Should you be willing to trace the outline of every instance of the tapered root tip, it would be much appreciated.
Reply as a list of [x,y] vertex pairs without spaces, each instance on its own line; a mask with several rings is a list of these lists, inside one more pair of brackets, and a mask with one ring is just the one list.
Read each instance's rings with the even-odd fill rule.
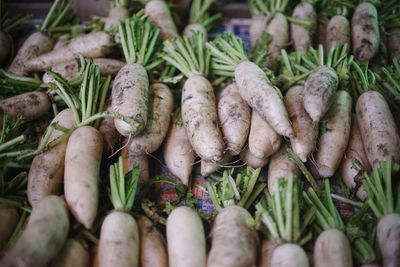
[[321,165],[319,166],[318,167],[318,172],[321,177],[325,178],[329,178],[333,176],[334,175],[334,171],[329,167],[325,165]]

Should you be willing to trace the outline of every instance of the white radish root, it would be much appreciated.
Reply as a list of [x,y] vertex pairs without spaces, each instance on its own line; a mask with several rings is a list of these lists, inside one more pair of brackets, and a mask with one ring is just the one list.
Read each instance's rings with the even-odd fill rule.
[[365,151],[372,167],[378,166],[383,161],[393,158],[394,162],[400,163],[400,140],[399,133],[392,114],[387,103],[382,95],[375,91],[367,91],[360,96],[357,101],[356,108],[357,119]]
[[269,69],[275,70],[278,66],[278,58],[281,52],[281,50],[285,48],[289,42],[289,25],[285,15],[281,13],[276,13],[272,19],[269,23],[267,27],[267,32],[271,35],[272,39],[268,46],[268,60],[267,65]]
[[129,18],[129,12],[126,7],[121,5],[117,5],[110,10],[108,15],[105,20],[104,26],[104,30],[107,31],[113,28],[117,27],[119,22]]
[[121,156],[123,159],[124,173],[126,174],[134,168],[137,164],[140,168],[140,172],[139,181],[142,182],[148,181],[150,179],[149,168],[149,157],[147,154],[139,155],[132,153],[132,152],[129,147],[130,146],[126,144],[128,138],[125,138],[125,139],[122,145],[123,148],[121,152]]
[[316,163],[320,176],[325,178],[332,177],[336,171],[340,163],[341,162],[349,141],[351,125],[351,116],[352,100],[350,95],[346,91],[342,90],[337,92],[335,98],[331,107],[323,119],[322,123],[326,129],[320,136],[317,149],[316,150]]
[[282,145],[280,149],[276,153],[272,155],[268,169],[268,175],[267,179],[268,185],[268,190],[272,196],[278,188],[278,182],[277,184],[278,179],[284,178],[290,176],[295,176],[300,177],[300,170],[294,162],[290,160],[288,156],[286,150],[288,145]]
[[188,207],[181,206],[173,210],[168,217],[166,229],[168,249],[169,263],[169,267],[202,267],[206,266],[206,246],[205,235],[203,225],[199,216],[195,211]]
[[242,151],[240,154],[240,157],[243,162],[247,165],[253,168],[261,168],[267,165],[269,158],[270,157],[262,158],[255,157],[251,152],[247,145]]
[[103,140],[99,131],[92,127],[86,125],[75,130],[71,135],[69,139],[65,156],[64,185],[64,190],[66,201],[71,212],[77,221],[83,224],[85,228],[90,229],[97,215],[100,167],[103,148]]
[[181,125],[177,125],[176,123],[171,123],[171,125],[164,143],[163,148],[163,157],[166,165],[171,173],[176,176],[181,180],[183,184],[188,185],[190,176],[193,168],[193,164],[196,156],[192,147],[188,139],[185,128]]
[[235,69],[235,77],[238,88],[242,97],[248,104],[255,111],[279,134],[290,138],[293,136],[293,132],[283,100],[278,89],[273,86],[272,85],[261,68],[254,63],[249,61],[245,61],[238,64]]
[[138,227],[136,221],[131,215],[124,212],[114,211],[107,215],[103,222],[101,229],[98,251],[98,257],[99,267],[108,267],[112,266],[127,267],[135,267],[139,266],[139,248],[140,244]]
[[378,52],[380,39],[380,34],[378,17],[378,13],[375,7],[372,3],[366,2],[361,2],[356,8],[353,14],[351,24],[353,52],[356,60],[363,61],[368,61],[372,59],[376,54]]
[[198,32],[200,32],[204,43],[207,42],[208,38],[208,33],[204,26],[202,24],[196,23],[190,23],[184,28],[183,32],[183,36],[190,38],[193,36],[193,33]]
[[[27,196],[30,204],[34,207],[40,199],[48,195],[58,194],[62,186],[65,162],[65,155],[67,146],[68,138],[65,139],[53,147],[52,147],[43,153],[35,156],[29,170],[27,192]],[[51,123],[53,124],[57,123],[64,128],[73,130],[76,126],[76,124],[73,113],[71,109],[65,109],[57,114]],[[61,137],[64,133],[59,130],[54,130],[49,139],[48,144],[53,141]]]
[[135,137],[131,138],[129,145],[130,152],[134,154],[140,155],[152,153],[158,149],[164,140],[168,130],[174,105],[174,101],[172,93],[168,87],[161,83],[154,83],[151,87],[152,94],[148,121],[144,130],[143,133]]
[[[118,72],[126,63],[122,61],[116,59],[106,58],[94,58],[93,61],[95,65],[99,66],[100,72],[102,76],[109,76],[107,75],[115,76]],[[78,61],[74,59],[75,60],[71,60],[52,66],[51,69],[52,71],[57,73],[61,75],[65,80],[70,80],[79,76],[80,72]],[[42,79],[44,83],[48,83],[53,81],[52,77],[45,72]]]
[[151,0],[146,3],[145,9],[145,13],[156,25],[160,29],[162,38],[164,40],[168,40],[180,37],[176,26],[171,14],[169,8],[164,0]]
[[[349,143],[340,167],[340,175],[343,181],[348,188],[354,189],[357,187],[357,183],[359,183],[359,187],[356,193],[358,198],[365,201],[366,196],[366,192],[364,188],[360,183],[362,180],[364,175],[363,170],[367,171],[368,173],[371,171],[371,167],[368,161],[367,155],[366,155],[362,141],[361,133],[360,133],[356,116],[353,116],[352,122]],[[360,171],[356,166],[359,165],[364,169]]]
[[213,88],[210,82],[205,77],[198,75],[188,78],[183,87],[181,105],[182,121],[185,128],[189,140],[196,153],[204,160],[217,162],[221,160],[224,152],[224,141],[218,123],[218,119],[216,103]]
[[112,90],[112,107],[113,111],[120,114],[134,119],[137,125],[131,125],[124,121],[119,119],[114,120],[116,129],[124,136],[128,136],[130,135],[135,136],[142,132],[146,126],[148,118],[149,92],[149,78],[146,69],[141,65],[132,63],[134,64],[126,64],[118,73],[113,83]]
[[235,267],[254,266],[256,262],[259,242],[256,230],[250,228],[247,224],[249,220],[252,220],[252,217],[248,211],[241,207],[233,205],[225,208],[218,214],[214,222],[211,233],[212,243],[207,262],[207,267]]
[[336,229],[330,229],[322,232],[318,237],[315,243],[314,247],[313,258],[314,262],[314,266],[325,267],[353,267],[351,248],[349,241],[345,234],[341,231]]
[[43,116],[47,112],[51,105],[50,99],[46,93],[37,91],[38,92],[31,92],[25,93],[11,97],[6,99],[0,100],[0,108],[6,113],[12,117],[16,118],[19,117],[23,117],[26,121],[30,121],[35,120]]
[[251,117],[251,123],[249,136],[248,143],[250,151],[254,156],[260,158],[264,158],[268,157],[274,153],[278,150],[281,144],[282,138],[274,130],[271,126],[260,117],[256,111],[253,111]]
[[50,36],[45,33],[39,31],[34,33],[27,38],[17,53],[8,69],[8,72],[20,76],[25,76],[28,71],[28,66],[27,62],[31,59],[35,58],[45,53],[50,52],[53,48],[54,44],[54,40]]
[[350,45],[351,40],[350,38],[351,32],[349,20],[345,17],[341,15],[337,15],[331,18],[326,26],[326,38],[325,43],[326,51],[328,51],[338,45],[343,45],[347,44]]
[[291,39],[293,43],[295,50],[302,53],[306,53],[312,45],[313,37],[317,22],[317,15],[315,10],[313,6],[309,3],[305,2],[300,2],[302,3],[297,4],[294,10],[293,9],[292,17],[296,19],[302,20],[311,23],[310,29],[306,28],[307,27],[292,22],[290,25],[290,29]]
[[275,248],[272,253],[271,261],[270,265],[273,267],[306,267],[310,266],[308,259],[308,257],[303,248],[296,244],[290,243],[285,243],[287,244],[280,245]]
[[241,151],[246,143],[249,132],[251,111],[247,103],[243,100],[237,87],[236,83],[232,83],[223,89],[218,100],[218,117],[220,125],[227,147],[227,149],[231,155],[238,155]]
[[382,256],[383,264],[384,267],[395,266],[399,266],[400,262],[400,257],[399,253],[400,249],[400,215],[396,213],[391,213],[393,214],[388,214],[380,218],[377,228],[377,234],[378,242]]
[[284,99],[285,103],[292,125],[294,133],[294,137],[290,139],[292,148],[295,154],[305,163],[310,155],[311,155],[315,148],[318,136],[318,124],[314,124],[311,118],[308,114],[304,108],[304,91],[302,86],[294,86],[288,90],[286,94]]
[[140,239],[140,267],[168,267],[168,258],[166,246],[166,243],[162,235],[148,218],[142,215],[137,221],[139,229]]
[[331,106],[334,95],[337,89],[339,80],[337,75],[335,71],[328,67],[324,66],[320,66],[311,73],[307,78],[304,85],[304,107],[305,109],[312,119],[314,123],[318,123],[322,118]]
[[57,254],[62,247],[67,237],[69,229],[69,223],[68,212],[64,200],[57,196],[47,196],[40,201],[32,210],[27,224],[12,249],[8,251],[0,261],[0,266],[5,267],[23,266],[38,267],[46,266]]
[[25,66],[26,70],[30,72],[39,71],[44,71],[49,69],[53,66],[61,63],[75,59],[81,55],[87,58],[104,58],[111,52],[112,36],[104,32],[93,32],[88,34],[87,34],[71,39],[68,45],[41,55],[28,61],[26,61]]
[[250,26],[249,30],[251,45],[254,48],[258,41],[261,37],[263,33],[266,29],[267,25],[266,24],[267,20],[266,16],[261,15],[257,15],[252,17]]

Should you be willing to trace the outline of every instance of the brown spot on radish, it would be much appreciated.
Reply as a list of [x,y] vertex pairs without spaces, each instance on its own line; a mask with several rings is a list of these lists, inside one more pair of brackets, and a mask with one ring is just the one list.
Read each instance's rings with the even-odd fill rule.
[[386,146],[388,144],[386,144],[382,143],[384,144],[379,144],[377,145],[378,151],[382,151],[382,155],[385,156],[389,155],[389,152]]

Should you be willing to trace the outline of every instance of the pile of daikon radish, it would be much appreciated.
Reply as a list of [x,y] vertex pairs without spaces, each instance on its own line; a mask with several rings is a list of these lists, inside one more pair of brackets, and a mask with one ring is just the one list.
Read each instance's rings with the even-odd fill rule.
[[177,22],[179,8],[164,0],[115,0],[111,2],[108,16],[81,23],[72,10],[70,0],[55,0],[43,22],[18,48],[17,41],[29,16],[10,17],[1,1],[0,8],[0,266],[94,266],[191,267],[314,266],[318,267],[377,266],[400,266],[400,184],[397,178],[400,174],[400,2],[396,0],[383,1],[351,0],[249,0],[251,49],[247,51],[242,39],[226,31],[209,40],[208,36],[215,26],[224,22],[222,16],[211,12],[215,0],[192,0],[190,11]]

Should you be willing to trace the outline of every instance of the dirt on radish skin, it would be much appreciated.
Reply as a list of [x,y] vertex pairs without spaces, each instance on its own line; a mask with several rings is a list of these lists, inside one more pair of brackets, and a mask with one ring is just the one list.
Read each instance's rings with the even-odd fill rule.
[[382,95],[375,91],[367,91],[360,96],[357,101],[356,108],[357,120],[365,150],[369,161],[372,167],[378,166],[382,161],[387,160],[392,157],[395,163],[400,163],[400,140],[399,133],[392,114],[387,103]]
[[[358,198],[365,201],[366,195],[366,191],[361,183],[364,174],[364,170],[368,173],[372,170],[368,160],[362,141],[361,133],[360,133],[356,116],[353,116],[352,121],[349,143],[340,167],[340,175],[343,181],[349,189],[356,189],[358,183],[359,187],[356,193]],[[359,170],[352,164],[360,164],[363,170]]]
[[25,266],[36,267],[40,267],[45,266],[55,257],[62,247],[67,237],[69,229],[69,221],[67,208],[63,199],[54,195],[43,198],[32,210],[28,222],[15,244],[5,255],[0,261],[0,266],[5,267]]
[[219,129],[217,110],[213,87],[207,79],[199,75],[189,77],[183,87],[182,94],[181,107],[182,121],[185,128],[189,140],[196,153],[204,160],[217,162],[221,160],[225,146],[220,128]]
[[309,29],[304,26],[291,22],[290,25],[291,40],[292,40],[295,50],[302,53],[306,53],[312,45],[313,35],[316,27],[317,21],[317,15],[315,10],[313,6],[306,2],[302,2],[297,4],[294,10],[293,9],[292,17],[296,19],[302,20],[311,23],[311,27]]
[[129,13],[128,9],[124,6],[120,5],[117,5],[110,10],[108,15],[105,20],[104,26],[104,30],[107,31],[113,28],[117,27],[119,22],[129,18]]
[[52,50],[54,45],[54,40],[47,34],[39,31],[32,34],[26,39],[21,47],[18,51],[13,60],[7,71],[12,74],[20,76],[26,76],[29,69],[28,61]]
[[287,154],[286,150],[289,145],[286,144],[281,146],[281,147],[276,153],[272,155],[268,169],[268,178],[267,176],[268,184],[268,190],[272,196],[276,192],[277,188],[277,180],[286,177],[291,176],[295,176],[300,177],[300,170],[294,162],[290,160]]
[[271,35],[272,39],[268,46],[268,60],[267,65],[269,69],[274,70],[278,67],[278,58],[280,55],[282,49],[285,49],[289,42],[289,25],[285,15],[281,13],[276,13],[272,19],[269,23],[267,27],[267,32]]
[[341,231],[336,229],[329,229],[322,232],[318,237],[315,243],[314,247],[313,258],[314,262],[314,266],[325,267],[353,267],[351,248],[350,243],[348,239],[345,234]]
[[30,60],[25,62],[25,67],[28,72],[44,71],[49,69],[53,66],[64,62],[73,60],[81,55],[87,58],[103,58],[111,53],[112,38],[110,34],[103,32],[92,32],[87,34],[79,36],[73,39],[71,39],[68,45],[41,55]]
[[129,138],[125,138],[124,142],[122,144],[121,156],[123,159],[124,173],[126,174],[134,168],[134,166],[139,165],[140,168],[140,172],[139,181],[142,182],[148,181],[150,177],[149,170],[149,157],[147,154],[139,155],[135,154],[130,150],[130,146],[126,144],[126,143]]
[[[29,170],[27,190],[27,195],[29,203],[34,207],[40,199],[48,195],[57,194],[61,188],[63,179],[65,162],[65,156],[68,140],[66,137],[63,141],[41,154],[35,156]],[[73,113],[71,109],[65,109],[57,114],[51,123],[56,123],[67,129],[72,129],[76,127],[76,124]],[[54,130],[49,139],[48,144],[60,137],[64,134],[61,130]]]
[[80,242],[75,239],[69,238],[65,243],[63,247],[57,255],[52,261],[49,267],[85,267],[89,266],[90,259],[88,249]]
[[331,18],[326,26],[326,38],[325,43],[326,51],[328,51],[332,48],[338,45],[342,45],[346,44],[350,45],[351,40],[350,39],[351,32],[349,20],[345,17],[341,15],[337,15]]
[[168,6],[163,0],[151,0],[145,4],[145,14],[155,23],[158,28],[160,28],[161,34],[163,40],[170,40],[176,38],[180,36]]
[[137,221],[139,229],[140,239],[140,267],[168,267],[168,258],[166,246],[166,243],[161,233],[157,229],[153,223],[145,216],[141,216]]
[[373,4],[368,2],[361,2],[356,8],[353,14],[351,25],[351,33],[352,37],[353,53],[356,60],[361,61],[368,61],[372,59],[376,54],[378,52],[380,39],[380,34],[378,16],[377,10]]
[[335,71],[331,68],[324,66],[320,66],[311,73],[307,78],[304,85],[304,107],[307,112],[315,124],[319,122],[331,106],[334,95],[337,89],[339,80],[337,75]]
[[349,141],[351,125],[351,119],[352,99],[350,95],[347,91],[342,90],[337,92],[330,108],[322,121],[322,127],[325,128],[319,138],[318,145],[316,151],[316,163],[320,177],[328,178],[333,176],[341,162]]
[[305,163],[310,155],[311,155],[315,148],[318,136],[318,124],[314,124],[311,118],[308,114],[304,108],[304,90],[303,86],[294,86],[288,90],[286,94],[284,99],[285,103],[292,125],[294,133],[294,137],[290,139],[292,148],[295,154]]
[[76,129],[71,135],[69,139],[65,155],[64,186],[64,190],[66,201],[71,212],[77,221],[83,224],[86,229],[90,229],[97,215],[98,201],[100,166],[103,148],[103,140],[100,132],[96,129],[90,126],[84,126]]
[[207,265],[209,267],[240,267],[253,266],[256,264],[259,242],[256,230],[250,228],[247,223],[252,220],[252,217],[248,211],[238,206],[233,205],[225,208],[216,216],[211,232],[212,245],[208,256]]
[[163,157],[166,165],[171,173],[177,177],[181,180],[183,184],[188,185],[190,176],[193,168],[194,161],[196,156],[192,147],[188,139],[185,128],[181,125],[177,125],[176,123],[171,123],[170,128],[167,134],[163,147]]
[[243,162],[247,165],[253,168],[261,168],[267,165],[269,158],[270,157],[263,158],[259,158],[253,155],[247,145],[242,151],[240,154],[240,157]]
[[388,214],[379,219],[377,230],[377,235],[379,247],[382,255],[383,267],[396,266],[400,266],[400,253],[399,255],[400,247],[400,215],[396,213],[391,213],[393,214]]
[[310,266],[307,255],[302,247],[296,244],[291,243],[287,243],[278,246],[272,251],[271,261],[270,265],[274,267],[306,267]]
[[1,217],[0,224],[0,249],[2,249],[6,244],[13,233],[15,228],[16,227],[18,223],[19,217],[18,209],[17,208],[7,204],[0,203],[0,219]]
[[0,32],[0,67],[3,67],[6,62],[6,61],[10,55],[11,41],[9,36],[5,33],[1,31]]
[[282,138],[274,130],[269,124],[262,119],[256,111],[253,111],[251,117],[251,123],[249,136],[248,141],[248,145],[252,155],[258,158],[266,158],[275,153],[279,148],[281,144]]
[[11,97],[6,99],[0,100],[0,108],[6,113],[15,118],[19,117],[23,117],[25,121],[30,121],[35,120],[39,118],[45,114],[51,106],[51,102],[49,97],[46,93],[37,91],[38,92],[31,92],[25,93]]
[[[98,66],[99,66],[100,72],[102,76],[109,76],[107,75],[115,76],[118,72],[126,63],[122,61],[116,59],[106,58],[94,58],[93,63]],[[78,63],[76,59],[74,59],[52,66],[51,70],[61,75],[65,80],[70,80],[79,76],[80,74],[80,68]],[[53,81],[52,77],[45,72],[42,79],[44,83],[48,83]]]
[[168,217],[167,222],[166,231],[168,248],[169,264],[170,267],[202,267],[206,266],[207,257],[206,254],[206,243],[204,230],[202,221],[197,212],[188,207],[182,206],[173,210]]
[[116,129],[124,136],[135,136],[141,133],[145,128],[148,120],[149,92],[149,78],[146,69],[141,65],[133,63],[125,65],[118,73],[113,83],[112,90],[112,105],[113,111],[122,115],[132,118],[136,123],[135,125],[131,125],[124,121],[119,119],[114,119]]
[[249,132],[250,126],[251,110],[241,96],[236,84],[233,82],[223,89],[219,98],[217,106],[218,110],[218,117],[220,125],[225,141],[227,145],[227,149],[231,155],[238,155],[241,151],[246,143]]
[[255,111],[279,134],[290,138],[293,136],[293,132],[284,103],[279,90],[272,85],[261,68],[254,63],[249,61],[245,61],[238,64],[235,69],[235,75],[236,83],[240,91],[241,96],[248,104]]
[[143,133],[135,137],[132,137],[129,144],[130,148],[129,149],[131,153],[139,155],[152,153],[158,149],[164,140],[168,130],[171,118],[171,115],[173,111],[174,101],[172,93],[168,87],[161,83],[155,83],[151,85],[151,91],[152,93],[149,111],[149,118]]
[[122,266],[120,267],[129,266],[139,266],[139,248],[140,244],[138,227],[136,221],[131,215],[124,212],[117,211],[113,211],[108,214],[104,220],[101,228],[98,251],[98,257],[99,267]]

